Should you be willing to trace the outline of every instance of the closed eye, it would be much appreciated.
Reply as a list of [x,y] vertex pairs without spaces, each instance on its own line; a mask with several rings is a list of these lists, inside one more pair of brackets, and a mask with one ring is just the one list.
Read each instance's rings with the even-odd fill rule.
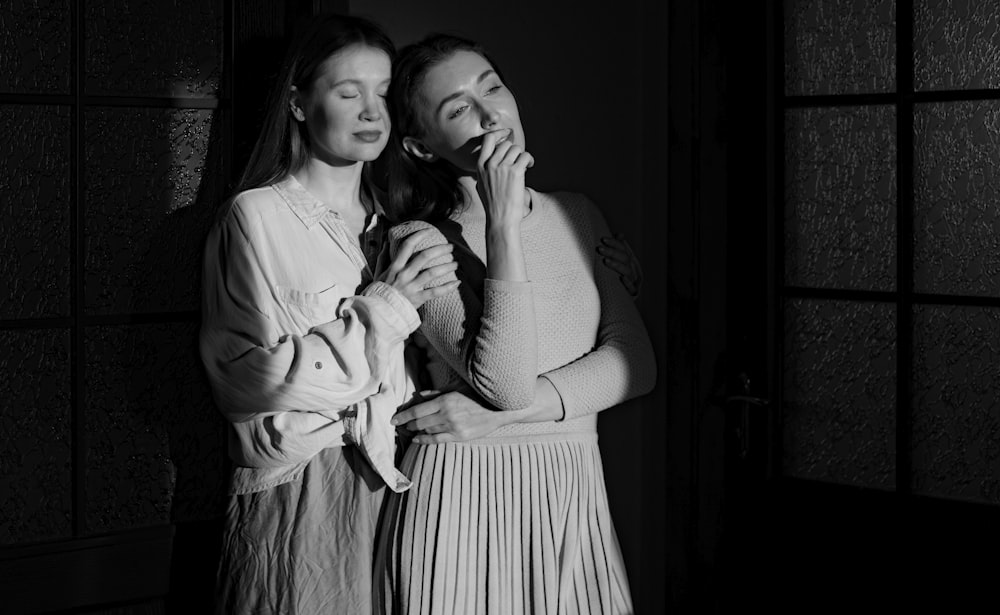
[[462,105],[448,114],[448,119],[453,119],[458,117],[468,109],[468,105]]

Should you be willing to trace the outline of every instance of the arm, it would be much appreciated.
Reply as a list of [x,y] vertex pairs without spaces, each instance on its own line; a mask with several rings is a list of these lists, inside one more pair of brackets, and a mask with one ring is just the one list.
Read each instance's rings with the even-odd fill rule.
[[[600,263],[594,263],[593,272],[601,303],[601,315],[596,344],[594,350],[575,361],[542,375],[552,382],[562,399],[566,418],[573,418],[600,411],[649,392],[655,384],[656,376],[655,358],[650,340],[637,309],[616,272]],[[599,242],[597,238],[611,235],[606,223],[596,206],[588,200],[584,199],[591,228],[587,236],[593,241],[595,258]]]
[[[472,263],[468,263],[456,272],[459,281],[458,292],[453,292],[426,302],[420,309],[421,331],[453,370],[490,404],[501,410],[516,410],[528,407],[534,398],[537,373],[537,355],[533,297],[530,282],[484,279],[482,301],[476,291]],[[390,230],[390,243],[393,253],[404,238],[421,229],[435,229],[426,241],[418,244],[418,248],[444,243],[448,241],[441,232],[424,222],[408,222]]]
[[258,221],[236,205],[227,217],[213,229],[206,244],[203,296],[203,321],[200,338],[201,354],[219,407],[228,420],[238,423],[286,412],[335,412],[360,401],[377,391],[382,364],[396,352],[402,352],[402,343],[420,322],[414,308],[404,296],[385,282],[374,282],[358,296],[346,298],[336,310],[335,319],[304,332],[282,331],[274,319],[273,284],[267,280],[266,257],[256,250],[252,237],[263,232]]
[[537,378],[534,401],[525,409],[500,412],[482,405],[466,391],[453,391],[441,394],[433,391],[422,393],[420,402],[412,405],[393,416],[392,423],[404,431],[416,434],[412,440],[418,444],[437,444],[447,442],[465,441],[484,437],[504,426],[515,423],[528,423],[558,420],[563,414],[562,401],[554,386],[544,378]]

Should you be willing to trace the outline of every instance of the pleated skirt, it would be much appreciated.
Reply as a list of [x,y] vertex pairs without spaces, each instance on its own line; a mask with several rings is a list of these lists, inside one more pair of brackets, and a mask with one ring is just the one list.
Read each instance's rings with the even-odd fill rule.
[[216,613],[220,615],[312,615],[327,614],[366,615],[372,612],[372,569],[380,512],[385,490],[384,484],[354,446],[324,449],[308,463],[300,479],[255,493],[231,496],[228,505],[216,591]]
[[376,596],[376,611],[401,614],[625,614],[633,612],[626,572],[610,514],[596,434],[562,434],[423,446],[414,444],[405,453],[402,469],[415,483],[409,492],[387,495],[375,575],[383,579]]

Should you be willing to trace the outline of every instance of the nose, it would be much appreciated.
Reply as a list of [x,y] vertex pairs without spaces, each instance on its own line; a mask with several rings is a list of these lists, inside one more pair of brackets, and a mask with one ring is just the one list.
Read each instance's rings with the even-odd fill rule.
[[487,104],[481,104],[481,124],[484,129],[492,129],[498,124],[500,116],[499,112],[493,107]]
[[364,106],[361,112],[360,118],[365,121],[378,121],[382,116],[382,109],[383,99],[379,96],[366,96]]

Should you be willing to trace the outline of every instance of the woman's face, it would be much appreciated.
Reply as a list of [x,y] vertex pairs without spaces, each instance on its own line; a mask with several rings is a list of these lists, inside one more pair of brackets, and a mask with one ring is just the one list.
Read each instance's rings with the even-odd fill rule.
[[312,155],[328,164],[340,166],[361,161],[373,161],[380,155],[387,142],[390,126],[385,97],[391,75],[390,57],[382,50],[359,44],[345,48],[331,56],[319,67],[316,78],[308,91],[300,92],[293,88],[292,111],[298,121],[305,123],[312,145]]
[[457,51],[445,60],[429,69],[425,75],[418,93],[416,114],[424,130],[423,137],[413,139],[429,152],[450,162],[463,171],[472,172],[476,170],[482,139],[485,133],[508,128],[511,132],[508,139],[525,148],[525,139],[516,100],[487,60],[475,52]]

